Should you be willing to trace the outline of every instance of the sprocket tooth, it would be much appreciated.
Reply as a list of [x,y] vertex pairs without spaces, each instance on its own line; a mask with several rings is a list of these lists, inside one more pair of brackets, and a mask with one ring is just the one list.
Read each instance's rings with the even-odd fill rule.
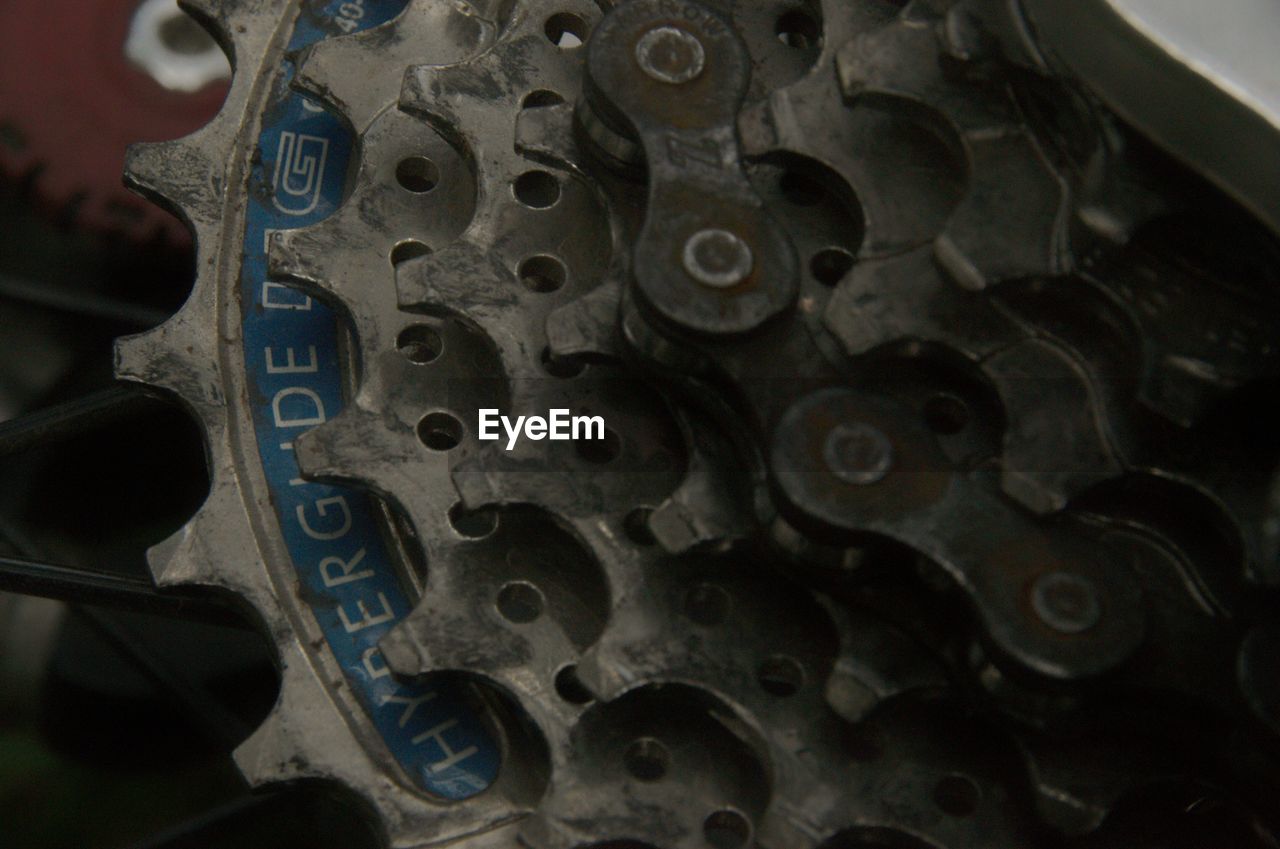
[[623,285],[622,281],[614,279],[606,281],[586,295],[554,310],[547,316],[546,331],[550,353],[557,358],[585,355],[620,356],[621,350],[618,328],[618,314]]
[[[576,661],[579,653],[560,626],[547,616],[541,616],[533,622],[514,626],[497,626],[476,609],[475,598],[459,597],[433,582],[431,598],[415,609],[414,613],[385,637],[380,645],[386,662],[397,674],[411,676],[440,672],[457,672],[480,675],[519,695],[522,704],[549,704],[560,708],[551,712],[552,725],[566,725],[578,711],[553,697],[551,683],[558,668]],[[462,583],[470,596],[475,594],[455,575],[449,583]],[[470,609],[470,616],[458,614]]]
[[279,21],[289,0],[183,0],[182,6],[208,29],[227,54],[234,70],[230,90],[218,114],[205,126],[182,139],[134,144],[126,151],[125,185],[172,212],[195,229],[197,248],[216,245],[226,187],[226,159],[239,135],[245,106],[251,100],[255,74],[276,32],[260,24],[267,19]]
[[[368,757],[350,734],[318,733],[329,728],[337,729],[344,721],[328,696],[297,641],[285,641],[281,647],[281,684],[277,703],[256,730],[234,750],[233,758],[248,783],[253,787],[302,779],[343,779],[350,770],[349,765],[366,761]],[[361,790],[361,785],[347,781],[353,790]]]
[[451,304],[459,302],[459,297],[474,289],[478,289],[477,295],[469,300],[480,300],[481,305],[490,302],[495,306],[504,306],[516,302],[517,294],[511,283],[512,274],[491,251],[468,239],[464,238],[430,255],[403,265],[397,272],[397,286],[401,308],[408,308],[423,304]]
[[847,609],[820,595],[817,600],[836,624],[840,639],[839,653],[824,686],[824,697],[830,708],[848,722],[855,723],[863,720],[878,706],[890,699],[912,692],[943,692],[950,683],[940,662],[906,634],[865,612]]
[[[1069,187],[1060,177],[1045,167],[1034,141],[1022,131],[995,138],[969,138],[967,146],[972,169],[970,188],[935,243],[935,253],[942,266],[966,289],[980,290],[1000,281],[1036,275],[1051,276],[1065,274],[1073,265],[1067,237]],[[999,243],[993,243],[991,232],[1001,233]],[[1036,186],[1035,191],[1026,191],[1027,186]]]
[[[235,593],[252,609],[259,624],[270,634],[287,633],[290,627],[255,540],[242,493],[234,475],[230,449],[225,440],[225,428],[219,427],[208,432],[211,487],[206,499],[194,516],[179,530],[147,551],[149,569],[157,586],[191,585],[214,588]],[[227,563],[238,564],[236,569],[224,568]]]
[[[403,68],[426,63],[448,65],[464,61],[492,40],[501,24],[473,4],[441,2],[437,0],[411,0],[401,14],[382,25],[341,37],[325,39],[312,45],[300,60],[293,86],[330,104],[343,114],[359,132],[363,130],[388,103],[396,102],[403,83]],[[389,69],[390,73],[372,74],[368,68],[375,57],[378,69]]]
[[702,547],[724,545],[748,536],[753,527],[742,511],[729,499],[710,487],[717,479],[708,475],[703,467],[695,466],[674,494],[653,510],[647,522],[647,529],[666,552],[677,554]]
[[[241,592],[251,588],[230,585],[229,576],[217,568],[220,559],[226,559],[238,562],[254,562],[259,556],[241,542],[247,538],[243,533],[232,533],[225,527],[230,518],[243,514],[243,507],[237,503],[239,495],[233,482],[228,482],[224,474],[215,470],[211,491],[202,507],[185,525],[172,535],[148,550],[147,560],[156,585],[199,584],[219,586]],[[266,601],[260,591],[252,591],[250,597],[257,596],[259,601]],[[232,553],[227,550],[230,544],[242,549]]]
[[534,160],[586,174],[581,164],[584,158],[578,147],[575,129],[575,107],[566,102],[542,107],[522,109],[517,117],[515,131],[515,145],[517,150]]
[[216,162],[210,152],[214,147],[204,142],[209,133],[207,128],[182,139],[160,142],[138,143],[127,148],[125,163],[125,181],[127,186],[152,201],[168,209],[197,229],[217,223],[224,190],[224,177],[220,163]]
[[932,250],[919,249],[899,256],[860,263],[841,282],[826,306],[823,320],[828,330],[841,342],[851,356],[863,355],[892,342],[911,339],[945,345],[977,360],[1024,337],[1024,332],[980,294],[949,284],[937,269]]
[[347,729],[346,719],[318,676],[314,663],[296,639],[281,642],[281,685],[277,702],[262,724],[233,753],[234,760],[250,786],[257,787],[306,779],[335,782],[360,796],[372,808],[382,811],[387,818],[381,823],[392,846],[407,847],[432,846],[455,839],[469,827],[491,828],[512,817],[511,801],[491,796],[474,798],[462,811],[456,806],[426,803],[378,764]]
[[691,446],[689,461],[684,477],[674,492],[653,509],[647,520],[647,528],[665,552],[677,554],[699,548],[723,547],[749,537],[754,530],[753,509],[750,499],[753,485],[749,470],[743,468],[726,441],[718,436],[717,431],[690,415],[681,415],[680,420],[687,444]]
[[328,282],[331,263],[321,260],[325,249],[332,245],[336,227],[332,224],[334,215],[310,227],[294,229],[272,231],[268,237],[267,270],[269,279],[299,283],[311,289],[331,292]]
[[[1097,411],[1104,408],[1097,391],[1079,367],[1072,365],[1069,356],[1042,340],[1027,340],[988,359],[982,366],[1003,401],[1008,421],[1004,440],[1001,485],[1005,493],[1035,513],[1044,514],[1063,509],[1071,497],[1126,470],[1122,451],[1114,444],[1116,438],[1098,418]],[[1053,446],[1051,461],[1046,462],[1046,445]]]
[[[968,161],[969,180],[963,196],[934,242],[938,262],[965,288],[979,290],[1008,279],[1038,274],[1061,274],[1074,267],[1069,238],[1070,211],[1075,198],[1069,182],[1055,169],[1024,122],[1012,94],[979,81],[960,81],[942,71],[942,53],[957,48],[943,37],[955,28],[939,27],[921,8],[884,26],[852,38],[838,52],[837,67],[842,88],[850,101],[873,100],[903,103],[915,110],[922,109],[949,135]],[[968,61],[985,55],[975,46],[960,51]],[[981,44],[983,33],[972,35],[973,45]]]
[[277,705],[247,739],[240,744],[233,753],[233,757],[242,775],[251,787],[258,787],[272,782],[304,777],[304,773],[291,763],[292,750],[285,727],[286,722],[281,705]]
[[[360,480],[383,492],[399,492],[405,482],[401,469],[408,467],[419,469],[432,462],[422,456],[422,448],[412,437],[412,433],[394,434],[381,427],[382,419],[355,403],[349,405],[331,419],[299,436],[294,443],[294,453],[300,469],[305,476],[322,479]],[[438,473],[446,475],[447,461],[443,455],[430,455],[438,458]],[[382,479],[382,474],[390,475],[393,479]]]
[[118,338],[115,343],[114,366],[116,376],[121,379],[144,383],[166,389],[176,394],[209,424],[206,410],[220,408],[224,401],[219,379],[214,342],[210,337],[216,325],[202,322],[208,310],[195,299],[200,286],[197,282],[197,292],[184,308],[161,325],[139,334]]
[[[501,142],[492,132],[478,137],[464,114],[474,110],[486,111],[510,125],[513,137],[519,104],[525,96],[535,90],[555,92],[566,99],[580,88],[579,77],[580,61],[560,50],[546,36],[542,19],[535,15],[517,14],[506,26],[494,45],[470,62],[451,65],[432,64],[413,66],[406,71],[399,94],[400,108],[425,118],[445,131],[460,132],[476,149],[477,158],[483,160],[490,144],[496,141],[501,148],[491,164],[498,165],[515,153],[510,138],[504,134]],[[561,14],[573,14],[592,27],[601,15],[600,6],[587,0],[565,0],[557,10]]]

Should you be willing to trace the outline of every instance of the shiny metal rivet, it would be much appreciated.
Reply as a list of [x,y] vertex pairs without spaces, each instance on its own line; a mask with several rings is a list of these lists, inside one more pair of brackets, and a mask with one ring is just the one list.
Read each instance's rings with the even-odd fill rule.
[[1095,626],[1101,618],[1101,607],[1095,586],[1091,581],[1080,575],[1062,571],[1052,571],[1038,577],[1032,587],[1031,599],[1033,608],[1039,618],[1052,629],[1064,634],[1075,634],[1083,632]]
[[892,445],[886,436],[878,429],[866,423],[839,424],[830,431],[824,444],[823,457],[829,469],[841,480],[851,484],[864,485],[875,483],[883,479],[892,468],[894,457]]
[[752,271],[754,260],[750,247],[740,238],[727,230],[717,229],[704,229],[694,234],[686,243],[683,253],[683,266],[688,274],[702,284],[716,288],[727,288],[742,282]]
[[705,52],[702,44],[695,36],[681,29],[671,26],[660,26],[646,32],[638,41],[635,48],[635,58],[640,68],[652,79],[669,84],[681,84],[696,78],[705,67]]

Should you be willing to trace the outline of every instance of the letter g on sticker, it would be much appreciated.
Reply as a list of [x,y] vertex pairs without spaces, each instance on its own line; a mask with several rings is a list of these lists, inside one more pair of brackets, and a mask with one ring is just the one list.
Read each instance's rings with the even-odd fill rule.
[[273,203],[280,212],[292,216],[302,216],[311,213],[319,203],[329,148],[329,139],[284,130],[280,136],[273,178]]
[[[302,531],[315,540],[332,540],[342,538],[352,527],[352,515],[345,496],[340,496],[317,499],[314,503],[315,512],[321,518],[314,523],[321,527],[313,527],[312,521],[308,520],[304,505],[297,505],[296,515]],[[336,507],[340,515],[336,517],[332,508]]]

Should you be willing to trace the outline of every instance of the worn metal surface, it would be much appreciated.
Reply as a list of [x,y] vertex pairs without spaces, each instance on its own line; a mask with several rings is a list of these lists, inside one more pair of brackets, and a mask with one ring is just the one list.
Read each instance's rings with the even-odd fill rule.
[[[1049,75],[1003,3],[415,1],[372,28],[300,39],[312,20],[336,23],[342,6],[300,10],[284,0],[195,5],[236,54],[233,92],[220,117],[196,137],[134,149],[129,178],[191,221],[201,277],[178,317],[119,343],[118,374],[176,391],[207,430],[213,493],[200,515],[153,555],[159,583],[232,589],[255,607],[280,650],[281,701],[237,756],[253,782],[334,779],[361,793],[393,846],[847,847],[1114,846],[1131,823],[1190,793],[1224,814],[1208,828],[1273,840],[1275,694],[1265,671],[1280,565],[1273,560],[1275,443],[1256,393],[1277,377],[1270,242],[1206,251],[1180,236],[1201,200],[1178,175],[1153,173],[1132,137],[1074,81]],[[524,440],[509,450],[474,433],[478,410],[602,414],[607,437],[594,443]],[[354,138],[349,169],[284,169],[307,144],[314,167],[341,160],[337,136],[304,135],[307,108],[293,89],[342,115]],[[357,492],[383,532],[326,557],[290,527],[293,507],[313,543],[355,524]],[[342,333],[315,345],[269,310],[334,312]],[[335,376],[323,386],[267,384],[265,374]],[[461,713],[419,725],[447,697]]]

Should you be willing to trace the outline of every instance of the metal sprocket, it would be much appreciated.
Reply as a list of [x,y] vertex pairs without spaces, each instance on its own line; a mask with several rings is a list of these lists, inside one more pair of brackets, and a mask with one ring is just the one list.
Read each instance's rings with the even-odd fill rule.
[[[1188,202],[1180,185],[1152,179],[1127,153],[1128,133],[1027,44],[999,40],[1000,5],[974,2],[706,4],[637,0],[603,9],[590,0],[301,4],[245,0],[190,5],[235,51],[236,80],[220,117],[194,137],[133,150],[128,178],[181,212],[195,231],[201,274],[187,307],[164,327],[119,343],[117,374],[174,390],[199,416],[208,434],[214,488],[200,515],[152,557],[157,581],[229,588],[255,607],[281,652],[281,702],[236,757],[250,780],[335,779],[364,797],[393,845],[659,846],[1051,846],[1077,837],[1103,845],[1128,804],[1170,780],[1241,808],[1231,821],[1269,829],[1252,811],[1279,785],[1269,766],[1200,767],[1220,750],[1178,752],[1152,770],[1149,754],[1186,727],[1178,716],[1141,741],[1122,740],[1132,709],[1154,691],[1203,704],[1218,722],[1275,722],[1256,690],[1266,615],[1243,596],[1275,585],[1275,566],[1261,559],[1270,471],[1217,448],[1235,425],[1216,411],[1274,374],[1274,295],[1230,288],[1212,262],[1153,276],[1150,244]],[[600,442],[482,444],[470,424],[483,407],[523,416],[561,407],[605,417]],[[684,247],[711,230],[748,242],[752,263],[726,285],[700,284]],[[631,44],[667,27],[699,42],[698,70],[646,69]],[[1229,344],[1156,318],[1198,306],[1241,319]]]

